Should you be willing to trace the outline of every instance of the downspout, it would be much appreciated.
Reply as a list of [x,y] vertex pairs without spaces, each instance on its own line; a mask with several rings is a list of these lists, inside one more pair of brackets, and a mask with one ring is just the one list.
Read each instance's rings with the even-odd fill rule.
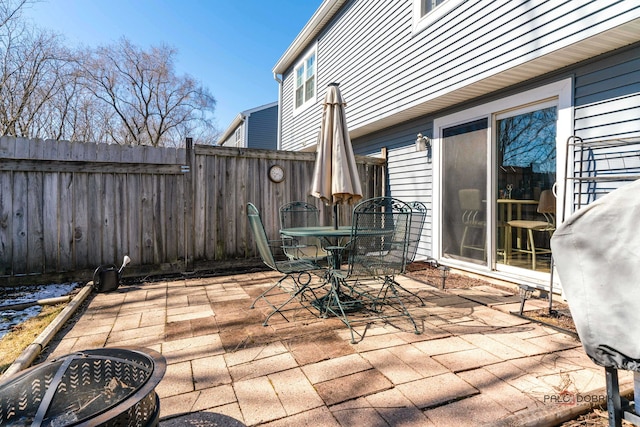
[[278,82],[278,103],[277,126],[277,149],[280,150],[282,149],[281,135],[282,115],[282,99],[283,87],[282,83],[283,83],[282,79],[277,76],[279,75],[274,72],[273,74],[275,82]]
[[243,148],[249,148],[249,143],[248,145],[249,139],[249,119],[251,114],[247,114],[249,115],[243,115],[243,128],[244,126],[243,133]]

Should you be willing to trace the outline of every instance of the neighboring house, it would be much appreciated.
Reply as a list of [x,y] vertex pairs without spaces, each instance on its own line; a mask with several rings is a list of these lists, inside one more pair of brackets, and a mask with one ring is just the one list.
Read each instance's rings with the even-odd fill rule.
[[[566,159],[574,154],[568,142],[573,134],[587,141],[640,137],[640,3],[635,0],[616,1],[438,0],[325,0],[272,69],[280,86],[279,147],[285,150],[308,150],[315,145],[326,85],[338,81],[346,106],[347,121],[356,154],[388,156],[388,193],[398,199],[424,201],[430,208],[417,259],[431,257],[446,265],[487,276],[544,287],[549,285],[549,255],[537,255],[538,262],[533,266],[526,231],[507,221],[536,216],[536,201],[544,190],[555,188],[557,218],[566,218],[575,208],[575,196],[564,194],[565,187],[572,191],[575,163]],[[418,134],[431,138],[426,151],[415,151]],[[534,246],[548,248],[549,233],[534,236]]]
[[278,109],[278,102],[274,102],[269,104],[241,112],[233,120],[227,129],[218,140],[217,145],[229,147],[268,149],[277,149],[277,131]]

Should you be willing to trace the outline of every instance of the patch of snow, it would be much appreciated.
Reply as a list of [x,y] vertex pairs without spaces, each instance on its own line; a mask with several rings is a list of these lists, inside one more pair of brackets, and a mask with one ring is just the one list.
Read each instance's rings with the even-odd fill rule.
[[0,288],[0,338],[4,337],[13,327],[25,321],[30,318],[37,316],[41,311],[41,306],[37,305],[29,307],[23,310],[3,310],[3,306],[26,303],[43,299],[54,298],[64,296],[69,294],[81,284],[74,282],[73,283],[40,285],[36,286],[25,286],[10,288]]

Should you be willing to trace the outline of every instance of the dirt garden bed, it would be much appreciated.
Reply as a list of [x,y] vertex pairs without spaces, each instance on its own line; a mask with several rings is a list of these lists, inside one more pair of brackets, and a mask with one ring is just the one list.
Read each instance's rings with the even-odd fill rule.
[[[552,309],[546,308],[531,311],[527,310],[523,316],[538,322],[549,325],[577,336],[577,332],[567,304],[554,300]],[[454,272],[450,272],[444,282],[444,289],[466,289],[478,286],[491,286],[510,293],[518,294],[518,289],[516,285],[511,286],[503,285],[480,278]],[[431,264],[426,262],[415,262],[408,266],[406,274],[407,276],[430,284],[435,287],[442,288],[442,271]],[[547,301],[546,297],[542,298]]]

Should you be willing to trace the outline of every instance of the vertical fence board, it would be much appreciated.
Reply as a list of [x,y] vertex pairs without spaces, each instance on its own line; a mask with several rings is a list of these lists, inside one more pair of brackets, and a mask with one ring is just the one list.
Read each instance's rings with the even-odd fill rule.
[[172,176],[165,176],[165,192],[164,219],[165,229],[164,227],[165,237],[166,251],[165,255],[168,262],[176,262],[178,258],[178,249],[177,238],[180,225],[178,221],[177,208],[182,202],[177,193],[177,175]]
[[16,142],[14,154],[16,159],[29,159],[29,140],[28,140],[24,138],[16,138]]
[[193,188],[194,192],[193,213],[193,220],[192,229],[189,230],[190,235],[193,236],[193,258],[198,259],[205,257],[206,211],[207,193],[208,185],[197,185],[197,183],[208,183],[209,180],[206,173],[206,166],[207,156],[196,156],[195,161],[193,175],[194,181]]
[[219,160],[217,156],[203,156],[202,163],[205,173],[207,185],[201,189],[204,203],[204,210],[203,214],[206,219],[201,228],[202,232],[203,256],[209,259],[215,259],[216,255],[216,241],[218,234],[216,227],[217,222],[215,218],[217,217],[216,208],[218,204],[218,200],[216,190],[220,177],[217,175],[222,171],[217,164]]
[[176,202],[174,207],[176,230],[176,246],[177,258],[180,259],[186,260],[186,248],[187,222],[186,213],[188,201],[186,196],[191,193],[186,193],[185,189],[189,181],[186,174],[176,176],[175,185]]
[[[259,174],[259,164],[256,164],[247,159],[247,165],[243,173],[243,175],[247,181],[247,190],[246,199],[244,205],[239,207],[242,209],[242,218],[247,230],[249,229],[246,206],[248,203],[252,203],[259,207],[256,203],[259,199],[261,195],[260,187],[261,183],[265,179],[256,179],[256,174]],[[252,253],[255,243],[252,233],[249,231],[243,236],[242,256],[247,257]]]
[[248,203],[249,174],[241,172],[249,170],[250,165],[248,159],[244,158],[238,158],[238,171],[236,175],[239,186],[239,190],[236,196],[236,200],[233,208],[234,216],[236,220],[235,234],[232,242],[234,246],[233,253],[237,257],[243,257],[245,252],[246,242],[246,235],[250,232],[246,215],[246,204]]
[[74,267],[77,269],[88,268],[93,266],[88,257],[89,249],[88,235],[87,234],[89,223],[88,211],[93,208],[88,203],[88,177],[86,173],[74,173],[74,202],[73,206],[74,230]]
[[45,145],[43,140],[38,139],[36,140],[31,140],[27,141],[29,148],[29,159],[37,159],[41,160],[45,158],[44,152],[45,150]]
[[183,257],[185,270],[190,270],[195,251],[194,234],[194,206],[196,194],[195,191],[195,177],[196,157],[196,153],[191,139],[187,139],[185,153],[185,167],[188,168],[183,178],[184,208],[183,247]]
[[158,175],[153,175],[156,190],[153,194],[154,199],[153,218],[153,233],[154,243],[153,247],[154,251],[154,259],[153,263],[157,265],[161,264],[166,258],[166,251],[165,228],[167,223],[166,214],[166,210],[165,177]]
[[44,264],[43,235],[44,231],[43,216],[43,172],[28,174],[28,214],[27,219],[28,223],[27,227],[28,231],[27,238],[27,272],[31,272],[36,271],[40,272],[44,270]]
[[130,245],[128,221],[132,213],[128,205],[128,196],[127,198],[128,188],[127,182],[128,174],[118,174],[114,176],[114,192],[113,196],[114,200],[114,248],[116,259],[121,259],[125,254],[130,256]]
[[[4,275],[8,276],[12,274],[13,270],[12,266],[13,262],[13,214],[14,210],[12,197],[13,191],[13,173],[0,171],[0,263],[0,276]],[[2,146],[7,138],[3,137],[0,140],[0,154],[4,152]]]
[[102,264],[111,263],[115,262],[120,258],[115,246],[117,222],[116,224],[116,184],[114,174],[105,173],[101,175],[102,181],[103,203],[101,226],[102,228],[102,251]]
[[[97,267],[105,262],[102,251],[102,237],[105,230],[102,226],[104,222],[105,204],[105,197],[102,185],[101,174],[93,174],[87,174],[87,182],[88,186],[87,197],[87,208],[86,212],[87,218],[87,226],[85,232],[87,248],[87,254],[86,265],[92,267]],[[95,266],[90,260],[100,260]],[[106,262],[112,263],[113,259]]]
[[142,146],[128,146],[129,150],[130,149],[128,154],[130,157],[129,156],[129,161],[135,163],[144,163],[144,152],[146,148]]
[[222,216],[220,219],[221,227],[220,233],[217,240],[215,259],[223,259],[226,252],[227,254],[229,244],[234,241],[235,233],[235,214],[234,209],[236,202],[236,195],[238,192],[237,180],[231,178],[237,170],[237,158],[233,157],[226,157],[224,160],[224,176],[226,184],[220,187],[220,193],[222,196],[221,203],[217,203],[221,208],[220,212]]
[[12,239],[13,243],[13,274],[28,274],[27,270],[28,234],[28,181],[27,174],[23,172],[14,172],[13,189],[13,235]]
[[[275,191],[275,184],[268,179],[264,179],[261,188],[263,196],[259,202],[261,206],[261,214],[268,238],[272,239],[276,238],[274,231],[275,227],[274,216],[274,207],[278,206]],[[264,165],[266,166],[262,176],[267,176],[268,172],[268,165]]]
[[15,158],[15,151],[16,139],[11,137],[5,136],[0,136],[0,158]]
[[153,264],[154,256],[154,237],[153,235],[154,231],[153,222],[154,218],[153,205],[153,176],[148,174],[144,174],[141,176],[142,212],[141,220],[142,232],[142,240],[141,244],[142,248],[142,256],[141,260],[142,264]]
[[42,212],[44,233],[43,234],[43,250],[44,272],[51,273],[58,271],[60,267],[59,262],[59,253],[58,249],[62,246],[59,243],[59,238],[58,221],[60,214],[58,210],[59,206],[59,173],[44,173],[43,190],[43,207]]
[[74,145],[69,141],[58,141],[57,154],[57,160],[68,161],[73,159],[72,153],[72,149]]
[[139,264],[143,264],[141,239],[142,241],[141,217],[142,213],[141,192],[141,178],[139,174],[129,174],[127,181],[127,202],[129,209],[128,231],[129,247],[129,255],[134,263]]
[[75,225],[73,217],[74,209],[74,180],[73,182],[74,174],[66,172],[59,174],[59,214],[57,227],[59,236],[58,240],[59,244],[58,255],[59,271],[63,272],[73,270],[75,263]]
[[228,173],[227,169],[226,158],[222,156],[214,156],[213,160],[215,163],[215,174],[218,179],[215,182],[211,187],[210,191],[212,199],[212,218],[213,222],[211,227],[214,241],[214,251],[211,256],[215,257],[218,249],[224,247],[225,223],[224,204],[226,203],[225,196],[225,187]]
[[44,152],[42,160],[45,160],[49,161],[57,159],[57,154],[58,146],[57,141],[49,140],[45,140],[43,146],[44,144]]

